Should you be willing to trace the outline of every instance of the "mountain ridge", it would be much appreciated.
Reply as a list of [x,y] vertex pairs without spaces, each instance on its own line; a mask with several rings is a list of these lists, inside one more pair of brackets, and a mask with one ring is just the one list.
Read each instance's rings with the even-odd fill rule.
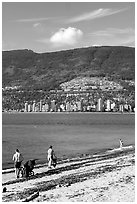
[[2,54],[2,87],[11,86],[19,86],[23,89],[29,88],[32,89],[41,89],[45,90],[58,89],[60,88],[60,84],[67,82],[78,77],[110,77],[114,80],[135,80],[135,48],[130,47],[114,46],[102,46],[100,47],[94,47],[78,48],[53,52],[39,53],[35,53],[34,51],[26,49],[21,50],[3,51]]

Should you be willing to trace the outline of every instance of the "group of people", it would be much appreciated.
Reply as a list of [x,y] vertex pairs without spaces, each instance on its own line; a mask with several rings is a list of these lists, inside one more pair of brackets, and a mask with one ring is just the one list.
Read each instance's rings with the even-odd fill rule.
[[[22,155],[19,150],[20,149],[16,149],[14,154],[13,157],[14,164],[15,170],[15,174],[16,178],[19,178],[22,165],[22,162],[24,159]],[[48,168],[51,169],[53,165],[54,169],[55,168],[57,163],[57,158],[54,151],[52,146],[50,146],[47,153],[48,153],[47,160],[48,158]],[[123,146],[123,142],[120,138],[119,142],[120,146],[120,150],[122,150]],[[35,163],[35,160],[32,160],[33,163]],[[26,162],[27,165],[30,162]]]
[[[19,149],[16,149],[14,154],[13,157],[15,172],[16,179],[17,178],[21,177],[20,176],[21,171],[22,167],[22,163],[24,159],[22,154],[20,153]],[[51,169],[53,165],[54,169],[55,168],[57,163],[57,158],[53,149],[52,146],[50,146],[47,153],[48,153],[47,160],[48,158],[48,168]],[[28,161],[24,164],[25,167],[27,163],[27,166],[29,162],[30,164],[30,161],[33,162],[34,165],[35,161],[36,160],[32,160]]]

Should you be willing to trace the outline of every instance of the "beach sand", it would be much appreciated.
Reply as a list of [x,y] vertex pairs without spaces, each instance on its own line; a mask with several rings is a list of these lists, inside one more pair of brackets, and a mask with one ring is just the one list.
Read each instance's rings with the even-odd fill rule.
[[[4,193],[2,193],[2,202],[12,202],[14,201],[19,202],[26,201],[26,198],[30,198],[30,203],[31,202],[73,202],[135,202],[135,152],[134,148],[126,148],[121,151],[117,149],[103,153],[100,155],[88,155],[84,157],[72,159],[64,162],[57,165],[56,169],[48,170],[46,165],[42,165],[34,169],[35,175],[30,177],[29,179],[21,178],[17,180],[15,178],[14,172],[3,171],[2,178],[2,188],[6,187],[7,191]],[[31,195],[34,195],[33,199],[31,199]]]

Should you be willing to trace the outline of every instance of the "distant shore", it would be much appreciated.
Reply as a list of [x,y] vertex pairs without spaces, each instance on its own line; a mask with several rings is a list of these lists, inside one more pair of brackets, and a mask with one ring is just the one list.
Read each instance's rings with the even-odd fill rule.
[[60,112],[43,112],[45,111],[41,112],[22,112],[16,111],[13,111],[9,112],[3,112],[1,113],[11,114],[15,113],[24,114],[135,114],[135,112],[66,112],[68,111]]
[[45,165],[41,166],[37,166],[34,170],[36,174],[27,180],[23,178],[16,180],[13,172],[6,173],[2,175],[2,188],[7,187],[7,192],[2,194],[2,202],[24,201],[24,199],[37,194],[37,197],[32,200],[35,202],[58,202],[62,201],[71,202],[75,201],[79,202],[83,201],[94,202],[98,201],[99,202],[135,202],[135,152],[134,147],[126,147],[121,151],[118,147],[117,149],[109,150],[100,155],[89,155],[82,158],[76,158],[72,160],[67,160],[63,163],[59,163],[55,169],[49,171]]

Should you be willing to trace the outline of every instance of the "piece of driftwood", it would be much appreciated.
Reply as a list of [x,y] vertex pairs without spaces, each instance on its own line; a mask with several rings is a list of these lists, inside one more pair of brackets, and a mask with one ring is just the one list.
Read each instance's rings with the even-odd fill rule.
[[39,196],[39,192],[37,192],[33,194],[28,197],[21,202],[28,202],[34,199]]

